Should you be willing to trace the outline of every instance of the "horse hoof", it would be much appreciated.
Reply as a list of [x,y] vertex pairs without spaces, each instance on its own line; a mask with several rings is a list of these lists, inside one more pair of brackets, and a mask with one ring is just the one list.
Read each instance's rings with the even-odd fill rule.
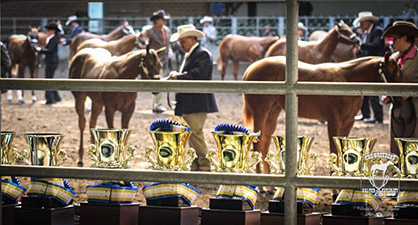
[[12,104],[12,100],[10,99],[6,100],[8,101],[8,104]]
[[20,105],[24,105],[26,103],[22,100],[18,100],[20,101],[18,102]]
[[37,99],[32,99],[32,102],[33,104],[37,102]]
[[78,167],[83,167],[84,163],[83,165],[83,162],[79,161],[77,164]]

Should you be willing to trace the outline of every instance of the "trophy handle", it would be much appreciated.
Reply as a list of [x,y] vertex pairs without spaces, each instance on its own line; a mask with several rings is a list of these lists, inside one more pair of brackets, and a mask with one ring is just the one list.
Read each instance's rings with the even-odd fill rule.
[[98,160],[96,155],[97,149],[96,145],[92,144],[88,147],[87,151],[93,162],[93,166],[96,167],[98,167]]
[[197,155],[195,149],[191,148],[190,148],[186,151],[186,156],[187,154],[188,158],[184,164],[184,168],[186,171],[190,171],[191,167],[191,166],[193,162],[197,157]]
[[12,149],[11,147],[11,151],[12,157],[10,157],[10,162],[11,164],[15,164],[16,160],[20,159],[18,158],[22,158],[22,157],[19,153],[17,149],[18,148],[13,147]]
[[129,146],[127,150],[127,155],[128,155],[126,159],[122,162],[122,166],[123,168],[127,168],[129,167],[129,163],[132,159],[133,158],[134,158],[136,154],[135,150],[137,149],[133,146]]
[[64,150],[60,150],[58,153],[58,156],[61,161],[57,162],[57,166],[62,166],[64,164],[65,160],[69,159],[68,158],[68,157],[65,151]]
[[260,163],[261,159],[261,154],[259,152],[255,151],[253,151],[251,155],[252,161],[249,165],[247,171],[250,173],[254,173],[256,169],[257,164]]
[[208,154],[207,152],[206,158],[210,161],[211,167],[211,171],[215,171],[219,172],[220,168],[219,166],[219,162],[217,162],[214,158],[214,157],[217,153],[216,150],[212,149],[209,149]]
[[157,163],[156,161],[151,155],[154,150],[154,148],[150,146],[147,146],[145,150],[145,154],[151,164],[151,168],[155,168],[153,169],[157,168]]
[[29,158],[29,151],[25,149],[22,152],[22,154],[19,153],[16,148],[12,148],[12,153],[14,158],[16,159],[21,160],[27,165],[32,165],[32,164],[28,158]]
[[339,176],[341,173],[341,169],[336,165],[338,157],[337,156],[335,153],[331,153],[329,157],[329,161],[328,159],[329,164],[332,174],[332,176]]
[[306,171],[303,173],[309,175],[313,175],[313,171],[315,168],[318,162],[318,155],[315,153],[313,152],[309,154],[309,163],[307,167],[306,166]]
[[268,152],[264,160],[269,164],[271,171],[272,174],[279,174],[283,172],[279,169],[279,167],[277,163],[276,163],[274,159],[277,157],[277,153],[269,152]]

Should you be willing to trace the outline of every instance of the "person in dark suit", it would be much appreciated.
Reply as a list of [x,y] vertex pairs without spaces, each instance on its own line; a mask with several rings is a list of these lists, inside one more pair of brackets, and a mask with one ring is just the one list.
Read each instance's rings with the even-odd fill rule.
[[72,42],[70,41],[79,34],[82,33],[84,33],[84,31],[79,24],[78,19],[76,15],[73,15],[69,17],[65,24],[67,26],[71,26],[71,30],[70,37],[68,38],[61,38],[60,42],[64,45],[68,45]]
[[[45,72],[45,78],[53,78],[55,71],[58,66],[59,62],[58,54],[59,36],[58,38],[59,29],[56,23],[52,23],[44,27],[47,29],[47,35],[46,42],[47,44],[45,48],[38,47],[38,49],[41,53],[45,54],[45,65],[46,63]],[[46,101],[45,104],[54,104],[57,102],[62,101],[57,91],[45,91],[45,97]]]
[[[186,122],[190,125],[191,131],[191,136],[189,140],[189,145],[195,149],[198,157],[192,164],[192,170],[197,171],[210,171],[210,164],[206,157],[208,149],[206,145],[203,133],[203,128],[208,113],[217,112],[218,110],[214,94],[190,93],[176,93],[176,100],[175,115],[183,117]],[[175,80],[211,80],[212,76],[213,62],[211,53],[199,44],[198,40],[200,40],[204,37],[204,33],[198,30],[193,25],[182,25],[177,28],[178,32],[172,35],[170,41],[178,41],[180,47],[185,53],[185,57],[178,72],[172,71],[169,76]]]
[[[376,24],[380,19],[374,16],[373,16],[372,12],[367,11],[363,12],[360,12],[358,17],[354,20],[353,24],[360,24],[360,30],[362,31],[362,35],[361,48],[359,56],[361,57],[370,56],[384,56],[385,50],[385,45],[384,40],[381,39],[381,35],[383,34],[383,29]],[[366,123],[383,123],[383,107],[380,101],[379,96],[364,96],[363,102],[361,110],[363,116],[355,118],[358,120],[362,120]],[[371,117],[370,112],[370,104],[374,114],[374,118]]]

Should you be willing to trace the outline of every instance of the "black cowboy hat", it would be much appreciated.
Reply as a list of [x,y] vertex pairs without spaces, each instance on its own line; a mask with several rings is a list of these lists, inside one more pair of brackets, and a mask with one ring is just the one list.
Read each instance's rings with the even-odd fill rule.
[[54,23],[51,23],[46,26],[44,27],[48,30],[52,30],[59,31],[58,25]]
[[157,12],[156,10],[150,18],[151,21],[153,21],[159,18],[170,19],[170,15],[168,14],[163,10],[157,10]]
[[405,21],[395,21],[392,26],[390,26],[387,30],[386,29],[382,35],[382,38],[391,37],[394,35],[404,35],[418,37],[418,30],[417,26],[413,23]]

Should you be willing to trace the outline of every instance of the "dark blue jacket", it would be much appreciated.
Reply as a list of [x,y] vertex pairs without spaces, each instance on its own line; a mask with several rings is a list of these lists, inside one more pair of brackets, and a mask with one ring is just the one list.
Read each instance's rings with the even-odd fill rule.
[[[187,75],[178,76],[178,80],[212,80],[212,75],[213,63],[211,54],[208,50],[200,46],[196,47],[188,58],[185,64],[182,72],[187,72]],[[180,116],[184,114],[198,113],[205,112],[209,113],[212,112],[217,112],[218,110],[214,94],[182,93],[176,93],[176,102],[175,115]]]
[[383,33],[383,29],[380,27],[376,25],[374,25],[370,33],[367,38],[367,40],[365,43],[361,44],[361,50],[359,55],[360,57],[369,56],[384,56],[385,50],[384,41],[381,37]]
[[78,35],[78,34],[86,32],[80,27],[82,26],[78,26],[77,28],[71,31],[70,38],[67,38],[65,42],[65,45],[69,45],[70,44],[72,39]]
[[46,64],[51,63],[57,63],[59,62],[58,53],[59,38],[55,35],[54,37],[50,39],[46,47],[41,49],[41,53],[45,54],[45,62]]

